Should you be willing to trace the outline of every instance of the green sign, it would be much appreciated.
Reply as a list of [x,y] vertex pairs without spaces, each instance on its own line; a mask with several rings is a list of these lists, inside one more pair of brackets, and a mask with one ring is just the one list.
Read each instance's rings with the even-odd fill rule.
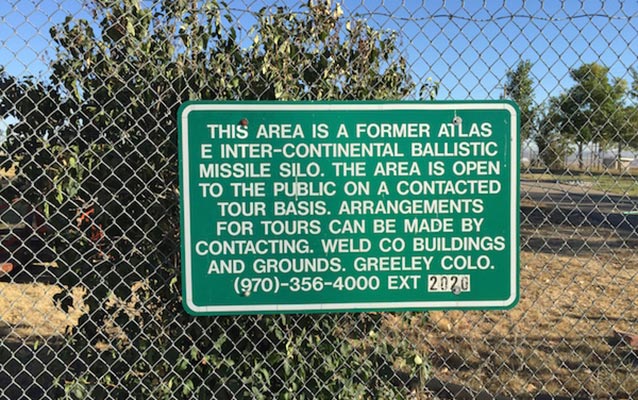
[[218,102],[196,101],[183,104],[178,114],[179,136],[183,305],[193,315],[249,314],[445,309],[497,309],[513,307],[518,300],[519,114],[516,104],[504,101],[456,102]]

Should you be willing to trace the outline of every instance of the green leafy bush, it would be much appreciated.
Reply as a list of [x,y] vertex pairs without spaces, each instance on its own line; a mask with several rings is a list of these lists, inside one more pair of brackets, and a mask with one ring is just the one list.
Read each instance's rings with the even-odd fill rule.
[[[398,99],[414,90],[403,58],[396,55],[396,34],[375,30],[362,21],[345,19],[340,8],[325,0],[310,3],[300,13],[281,8],[256,12],[251,44],[239,37],[238,22],[227,9],[212,2],[164,1],[149,7],[136,0],[97,0],[92,3],[93,21],[68,19],[50,31],[58,49],[48,84],[2,76],[2,114],[13,115],[20,121],[9,129],[5,149],[19,169],[15,185],[45,212],[56,233],[50,239],[58,257],[59,282],[65,287],[86,287],[85,304],[89,309],[71,334],[68,346],[59,356],[69,365],[69,376],[60,377],[60,394],[75,398],[336,398],[402,398],[411,390],[409,383],[422,382],[427,372],[425,358],[403,339],[380,334],[382,314],[370,314],[218,317],[192,318],[182,310],[179,289],[179,197],[177,173],[176,118],[178,105],[189,99]],[[58,298],[63,308],[71,305],[70,296]]]

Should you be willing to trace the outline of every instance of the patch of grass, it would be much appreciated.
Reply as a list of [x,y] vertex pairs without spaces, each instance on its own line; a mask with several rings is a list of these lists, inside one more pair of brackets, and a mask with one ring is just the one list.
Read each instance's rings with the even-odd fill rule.
[[634,196],[638,196],[638,176],[631,172],[615,173],[610,171],[598,172],[587,172],[568,170],[558,173],[549,172],[543,173],[521,173],[521,179],[524,180],[542,182],[552,182],[582,186],[590,189],[613,194]]

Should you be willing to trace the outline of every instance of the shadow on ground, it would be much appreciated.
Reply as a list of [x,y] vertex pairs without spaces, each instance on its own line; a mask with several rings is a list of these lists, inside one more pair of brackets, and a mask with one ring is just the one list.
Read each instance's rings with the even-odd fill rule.
[[622,213],[613,213],[605,214],[595,209],[585,210],[578,208],[570,209],[540,204],[523,204],[520,210],[521,232],[521,247],[523,251],[542,252],[552,254],[574,255],[597,254],[623,249],[633,249],[638,248],[638,215],[626,215]]

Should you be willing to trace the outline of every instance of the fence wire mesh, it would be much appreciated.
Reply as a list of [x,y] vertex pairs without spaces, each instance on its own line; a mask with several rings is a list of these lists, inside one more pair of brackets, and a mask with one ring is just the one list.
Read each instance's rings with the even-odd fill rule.
[[[2,135],[0,330],[0,396],[4,398],[384,398],[428,399],[449,398],[638,398],[637,277],[638,215],[634,150],[638,142],[637,4],[619,1],[558,2],[546,1],[459,2],[311,1],[307,3],[239,0],[230,2],[199,1],[77,0],[44,1],[10,0],[0,5],[0,131]],[[179,196],[177,173],[177,107],[188,99],[251,100],[376,99],[471,100],[513,98],[521,108],[521,300],[514,310],[220,317],[189,317],[180,305]]]

